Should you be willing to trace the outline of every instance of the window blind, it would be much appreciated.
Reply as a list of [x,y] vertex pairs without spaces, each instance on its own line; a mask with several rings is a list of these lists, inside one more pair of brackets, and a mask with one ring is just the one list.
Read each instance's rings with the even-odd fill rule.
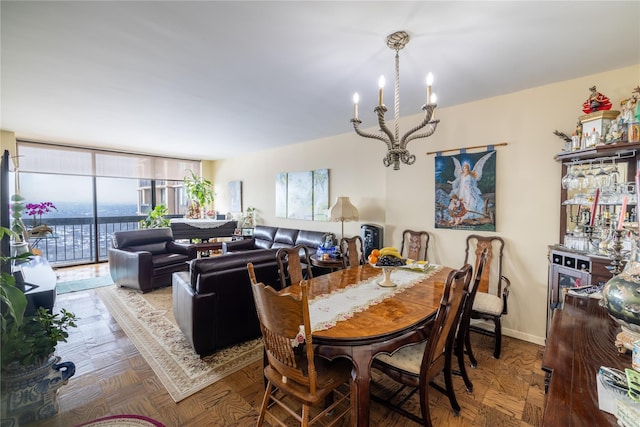
[[166,180],[183,180],[187,174],[186,170],[191,170],[199,174],[201,161],[194,160],[169,158],[157,156],[115,152],[89,148],[73,147],[23,141],[17,141],[17,148],[18,157],[16,162],[19,172],[24,172],[90,176]]

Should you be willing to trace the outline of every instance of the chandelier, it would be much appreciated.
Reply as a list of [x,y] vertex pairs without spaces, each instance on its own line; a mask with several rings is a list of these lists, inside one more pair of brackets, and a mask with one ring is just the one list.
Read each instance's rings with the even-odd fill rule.
[[[356,133],[363,137],[377,139],[386,143],[388,151],[382,163],[387,167],[393,164],[393,170],[399,170],[401,162],[410,166],[417,158],[406,149],[408,143],[414,139],[430,137],[435,131],[439,120],[433,120],[436,103],[435,94],[432,93],[433,76],[430,72],[427,76],[427,103],[421,108],[425,113],[424,118],[420,124],[408,131],[400,138],[399,131],[399,52],[409,41],[409,35],[402,30],[389,35],[386,40],[387,46],[396,51],[395,60],[394,112],[395,133],[391,132],[387,126],[384,116],[387,109],[383,102],[383,91],[385,83],[384,75],[380,77],[379,86],[378,106],[374,110],[378,118],[381,134],[362,132],[359,127],[362,122],[358,117],[358,108],[359,96],[356,92],[353,97],[354,107],[354,118],[350,120]],[[425,128],[425,132],[415,133]]]

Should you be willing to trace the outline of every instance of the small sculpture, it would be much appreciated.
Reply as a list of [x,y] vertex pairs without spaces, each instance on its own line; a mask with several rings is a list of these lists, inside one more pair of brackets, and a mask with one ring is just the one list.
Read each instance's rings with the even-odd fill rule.
[[583,113],[588,114],[596,111],[607,110],[611,110],[612,105],[608,97],[604,95],[596,90],[596,86],[593,86],[589,89],[591,93],[589,97],[583,104]]

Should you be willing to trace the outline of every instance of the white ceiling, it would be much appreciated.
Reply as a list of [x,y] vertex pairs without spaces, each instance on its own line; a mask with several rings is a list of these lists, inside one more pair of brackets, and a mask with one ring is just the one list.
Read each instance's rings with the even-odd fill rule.
[[375,126],[373,108],[377,100],[377,83],[380,73],[387,77],[385,100],[392,111],[394,52],[385,46],[386,35],[403,29],[411,35],[411,42],[400,52],[401,116],[417,114],[425,100],[425,74],[432,70],[440,108],[640,63],[640,1],[459,2],[287,1],[137,1],[25,1],[0,3],[1,25],[0,128],[14,132],[18,138],[200,159],[214,159],[351,132],[352,94],[360,92],[360,115],[364,128]]

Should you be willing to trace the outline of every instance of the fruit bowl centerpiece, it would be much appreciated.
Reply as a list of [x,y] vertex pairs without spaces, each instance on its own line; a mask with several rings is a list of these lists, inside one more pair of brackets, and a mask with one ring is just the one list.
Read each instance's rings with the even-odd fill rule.
[[375,249],[369,257],[369,263],[376,268],[381,268],[383,271],[384,277],[382,281],[378,282],[378,285],[382,287],[395,287],[396,285],[391,279],[391,273],[398,267],[406,265],[406,260],[402,258],[397,249],[392,247],[386,247],[376,251]]

